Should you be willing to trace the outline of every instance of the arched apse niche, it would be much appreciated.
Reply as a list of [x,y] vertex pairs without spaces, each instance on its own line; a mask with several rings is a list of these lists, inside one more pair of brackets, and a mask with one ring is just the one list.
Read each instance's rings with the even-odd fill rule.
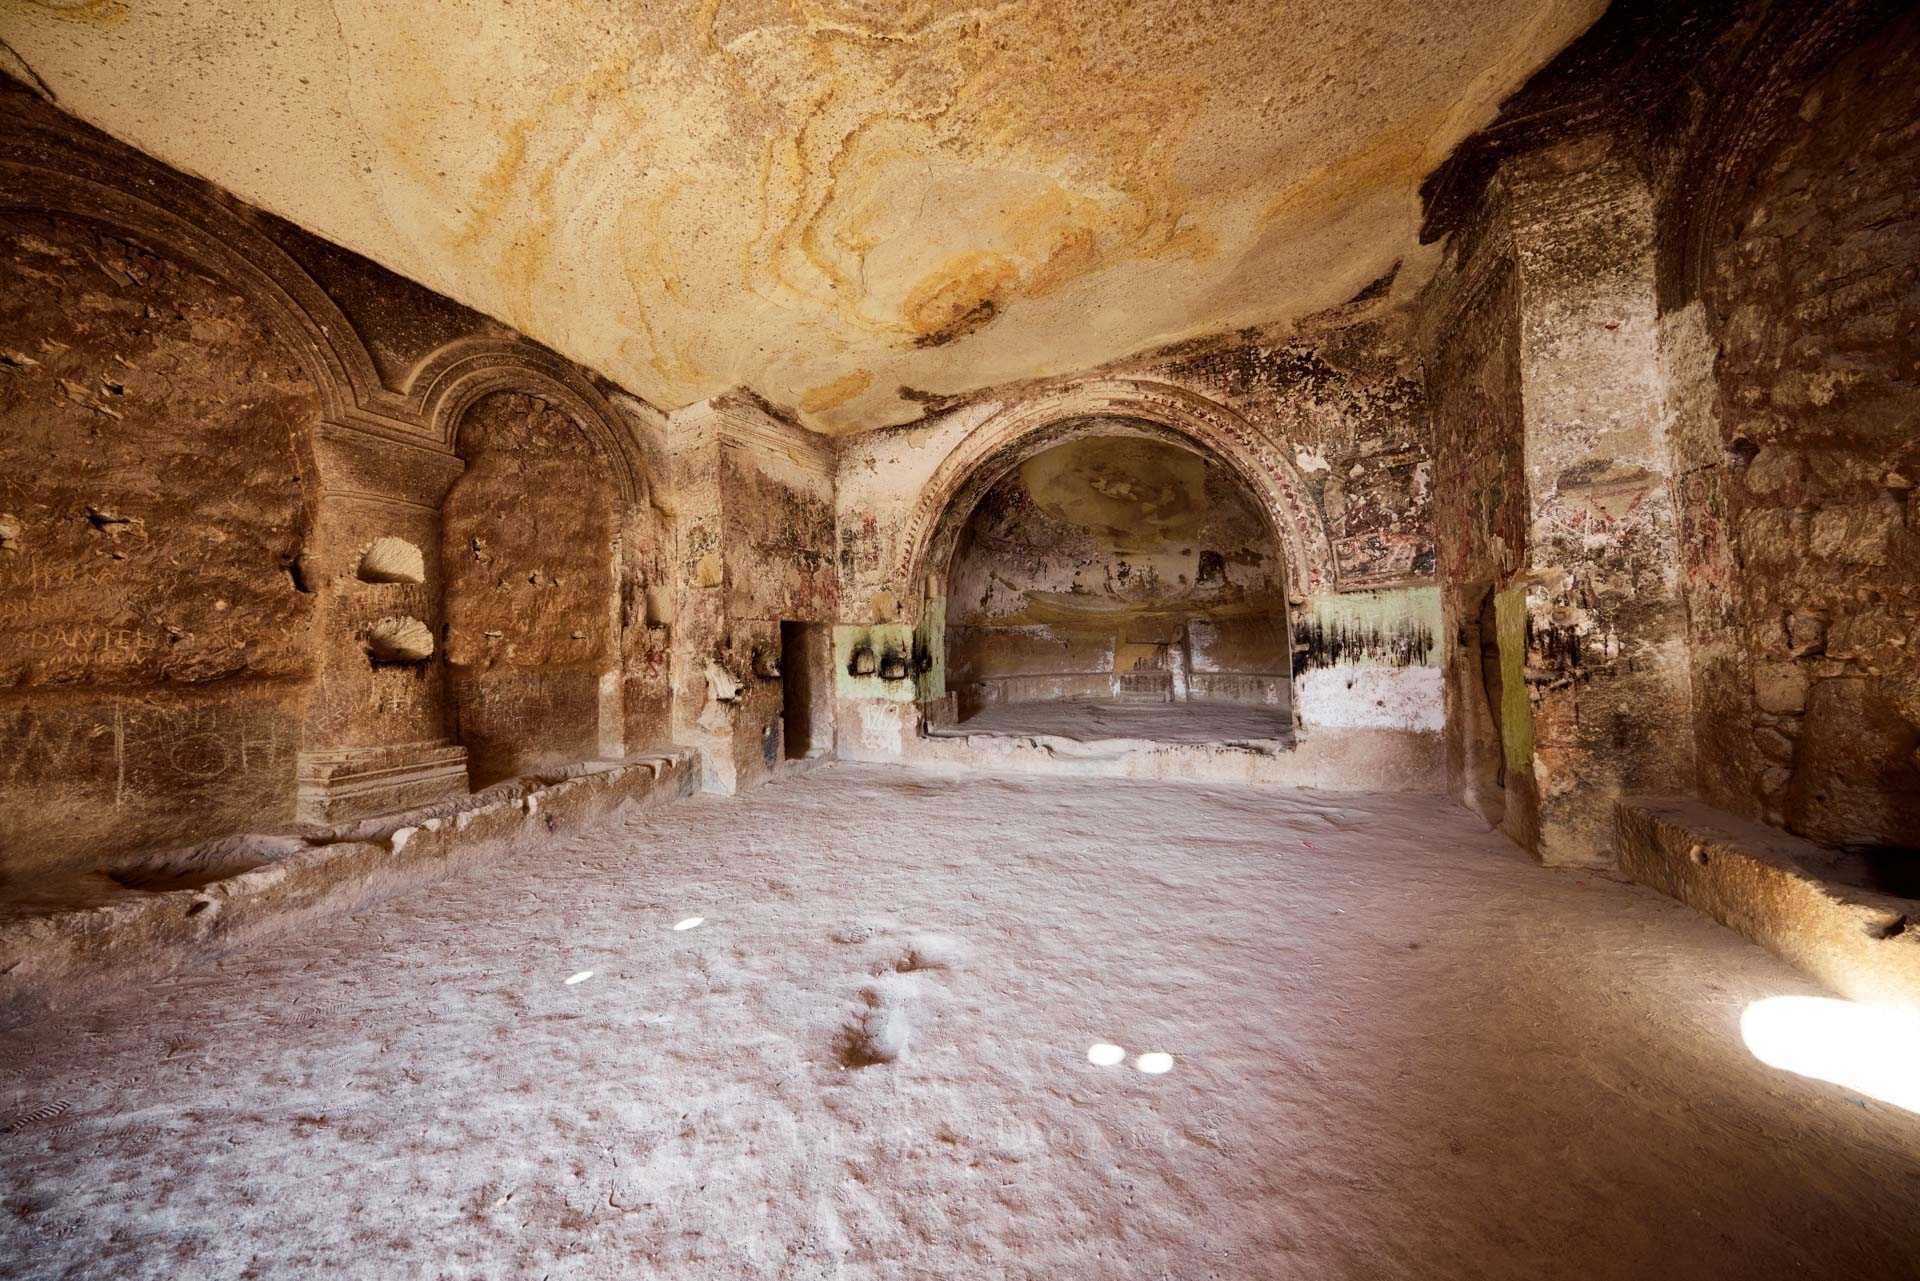
[[[1328,589],[1333,567],[1322,523],[1289,463],[1237,414],[1180,388],[1132,380],[1108,380],[1026,402],[983,422],[938,468],[907,529],[899,577],[920,609],[923,642],[945,672],[963,718],[993,702],[1059,698],[1245,702],[1290,714],[1287,598]],[[1031,582],[1007,573],[993,586],[995,559],[1032,566]],[[1007,533],[1025,517],[1034,517],[1032,544]],[[1070,546],[1060,558],[1039,554],[1044,542]],[[983,637],[981,624],[1003,635]]]
[[985,493],[1010,470],[1044,449],[1099,430],[1099,420],[1128,420],[1142,434],[1157,431],[1219,460],[1245,483],[1285,551],[1293,595],[1310,596],[1335,589],[1334,563],[1322,515],[1289,460],[1264,436],[1232,410],[1182,388],[1142,379],[1101,379],[1027,399],[985,419],[940,463],[903,528],[894,576],[915,606],[945,591],[931,576],[946,574],[959,533]]
[[[517,775],[545,773],[590,759],[624,757],[630,741],[655,738],[640,706],[630,718],[630,674],[646,671],[649,634],[644,590],[659,554],[645,506],[628,500],[643,487],[622,463],[573,416],[542,394],[499,390],[483,392],[461,407],[451,435],[465,466],[443,506],[442,547],[446,582],[447,662],[456,723],[476,787]],[[664,696],[657,714],[664,728]]]

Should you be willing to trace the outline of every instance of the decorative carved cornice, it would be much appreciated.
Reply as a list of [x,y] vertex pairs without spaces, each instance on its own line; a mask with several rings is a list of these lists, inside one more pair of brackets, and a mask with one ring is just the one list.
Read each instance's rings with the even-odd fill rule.
[[821,477],[832,478],[835,466],[835,452],[832,440],[779,415],[759,397],[743,392],[727,393],[713,402],[713,431],[721,441],[742,446],[754,453],[784,458],[796,466]]
[[321,423],[314,432],[313,455],[318,471],[317,493],[325,497],[392,504],[436,511],[465,466],[461,459],[421,439],[401,443],[333,423]]

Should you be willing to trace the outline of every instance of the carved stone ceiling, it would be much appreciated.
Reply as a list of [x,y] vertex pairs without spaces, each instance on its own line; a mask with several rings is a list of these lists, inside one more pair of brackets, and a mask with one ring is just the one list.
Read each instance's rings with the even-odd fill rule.
[[1029,0],[993,5],[867,0],[0,0],[0,66],[49,87],[62,107],[152,154],[521,329],[668,410],[743,385],[823,431],[848,432],[914,419],[921,406],[901,391],[958,394],[1018,379],[1076,372],[1168,341],[1295,319],[1344,301],[1403,261],[1393,296],[1416,289],[1433,257],[1416,246],[1418,182],[1514,88],[1597,17],[1606,0]]

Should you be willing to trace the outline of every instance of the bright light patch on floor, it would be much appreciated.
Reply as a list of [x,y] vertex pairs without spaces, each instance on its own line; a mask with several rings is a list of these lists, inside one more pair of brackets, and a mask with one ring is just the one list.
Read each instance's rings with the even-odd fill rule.
[[1801,996],[1782,996],[1763,999],[1748,1006],[1741,1018],[1742,1038],[1755,1057],[1769,1066],[1829,1082],[1918,1114],[1920,1111],[1920,1018],[1837,999]]
[[1089,1062],[1098,1066],[1112,1066],[1121,1063],[1126,1056],[1123,1047],[1108,1043],[1097,1043],[1088,1048],[1087,1057]]
[[595,972],[591,970],[582,970],[571,975],[564,981],[566,985],[571,986],[576,985],[585,981],[593,976]]
[[1163,1052],[1150,1052],[1139,1055],[1136,1061],[1136,1066],[1140,1072],[1152,1075],[1164,1074],[1170,1071],[1174,1064],[1173,1056]]
[[698,916],[693,916],[682,919],[673,925],[672,929],[677,932],[683,932],[698,927],[704,923],[704,917]]

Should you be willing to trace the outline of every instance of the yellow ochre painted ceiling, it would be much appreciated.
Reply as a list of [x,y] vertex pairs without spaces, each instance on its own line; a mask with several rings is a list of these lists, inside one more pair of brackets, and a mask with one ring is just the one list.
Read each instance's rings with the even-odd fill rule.
[[1166,342],[1294,319],[1343,302],[1403,260],[1394,295],[1416,288],[1432,258],[1416,246],[1418,182],[1538,67],[1598,17],[1606,0],[1027,0],[998,4],[821,0],[0,0],[0,67],[49,87],[63,108],[150,153],[532,335],[666,410],[744,385],[817,430],[844,433],[913,420],[922,408],[908,391],[949,396],[1020,379],[1076,372]]

